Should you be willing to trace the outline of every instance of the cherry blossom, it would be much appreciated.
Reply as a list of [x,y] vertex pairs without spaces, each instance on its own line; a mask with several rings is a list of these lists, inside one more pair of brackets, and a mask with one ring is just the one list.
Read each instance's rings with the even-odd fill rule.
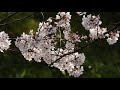
[[9,38],[8,34],[7,34],[3,31],[1,32],[0,33],[0,52],[4,52],[4,50],[6,50],[10,48],[11,42],[10,38]]
[[70,76],[78,77],[83,74],[83,70],[84,72],[83,67],[84,66],[80,66],[84,63],[85,59],[84,53],[78,54],[79,53],[75,53],[71,55],[68,55],[62,58],[62,60],[61,58],[59,62],[55,63],[54,64],[53,66],[57,68],[63,73],[65,73],[66,69],[67,70]]
[[87,15],[87,17],[84,15],[83,14],[82,23],[83,27],[87,30],[94,29],[100,25],[102,24],[102,20],[101,22],[99,14],[98,16],[94,16],[93,14],[93,17],[90,13],[90,15]]
[[108,38],[107,39],[107,43],[108,41],[109,45],[114,45],[112,44],[117,43],[119,37],[119,33],[120,33],[118,30],[117,32],[113,33],[115,32],[111,32],[110,34],[106,34],[106,35]]
[[86,12],[76,12],[79,16],[86,15]]

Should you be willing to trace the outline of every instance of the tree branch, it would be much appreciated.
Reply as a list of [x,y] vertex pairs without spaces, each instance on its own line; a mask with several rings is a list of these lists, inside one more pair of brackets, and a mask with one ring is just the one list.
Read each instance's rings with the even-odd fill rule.
[[32,16],[33,15],[29,15],[24,17],[23,18],[17,19],[13,21],[2,24],[0,24],[0,26],[3,26],[13,23],[20,21]]
[[[57,62],[59,62],[61,58],[65,57],[65,56],[70,55],[72,54],[80,51],[93,44],[99,40],[101,39],[97,39],[89,43],[84,46],[83,46],[76,50],[72,52],[65,54],[61,56],[60,57],[60,58],[59,58],[55,61],[50,64],[50,66]],[[104,35],[110,32],[115,30],[120,26],[120,22],[118,23],[112,28],[105,33],[104,34]]]
[[18,13],[19,12],[16,12],[12,14],[1,20],[0,23],[1,23],[10,18]]

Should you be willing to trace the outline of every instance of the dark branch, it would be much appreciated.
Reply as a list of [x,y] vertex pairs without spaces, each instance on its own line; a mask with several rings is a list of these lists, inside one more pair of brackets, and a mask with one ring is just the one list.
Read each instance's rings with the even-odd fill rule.
[[[84,46],[83,46],[76,50],[72,52],[65,54],[61,56],[59,57],[61,58],[59,58],[55,61],[50,64],[50,66],[57,62],[59,62],[59,60],[68,55],[71,55],[72,54],[80,51],[93,44],[99,40],[101,39],[97,39],[89,43]],[[112,28],[105,33],[104,34],[104,35],[110,32],[115,30],[120,26],[120,22],[118,23]]]
[[27,16],[26,16],[22,18],[9,22],[2,24],[0,24],[0,26],[8,25],[9,24],[17,22],[25,19],[32,16],[33,15],[29,15]]
[[115,25],[115,26],[105,33],[103,34],[106,34],[117,29],[118,29],[119,25],[120,27],[120,22]]
[[[29,15],[22,18],[18,19],[17,19],[13,21],[1,24],[0,25],[1,26],[3,26],[13,23],[20,21],[32,16],[33,15]],[[17,15],[17,12],[15,13],[11,15],[10,15],[4,19],[0,21],[0,23],[15,15],[16,13]],[[44,20],[45,18],[43,12],[41,12],[41,14],[43,18],[43,23],[44,25]],[[43,26],[42,24],[41,28]]]
[[19,12],[16,12],[6,17],[0,21],[0,23],[1,23],[10,18],[17,14]]

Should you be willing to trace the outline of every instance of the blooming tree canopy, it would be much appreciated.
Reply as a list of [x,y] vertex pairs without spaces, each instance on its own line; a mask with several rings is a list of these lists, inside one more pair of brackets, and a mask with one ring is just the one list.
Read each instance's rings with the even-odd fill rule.
[[[77,15],[82,18],[82,22],[81,23],[84,28],[89,34],[87,35],[80,35],[79,33],[75,32],[74,33],[71,28],[71,24],[72,14],[71,16],[70,12],[58,12],[56,16],[54,17],[49,17],[46,21],[40,22],[38,28],[36,32],[35,32],[32,30],[30,30],[29,34],[26,34],[24,31],[21,35],[21,36],[16,37],[15,45],[19,50],[26,60],[31,61],[33,60],[37,62],[44,62],[48,64],[48,66],[58,68],[63,74],[67,72],[70,76],[78,77],[82,75],[84,71],[84,63],[86,58],[84,52],[81,52],[81,50],[94,42],[99,39],[106,39],[109,45],[113,45],[113,44],[117,43],[119,36],[120,31],[116,30],[118,29],[113,29],[109,30],[105,27],[101,27],[102,23],[101,18],[100,20],[100,15],[97,16],[90,14],[88,16],[86,12],[76,12]],[[3,31],[1,31],[0,34],[0,52],[4,52],[4,50],[8,50],[10,48],[11,42],[10,37]],[[84,41],[87,42],[85,46],[81,47],[80,47],[77,45]],[[113,27],[115,28],[119,27],[117,26]]]

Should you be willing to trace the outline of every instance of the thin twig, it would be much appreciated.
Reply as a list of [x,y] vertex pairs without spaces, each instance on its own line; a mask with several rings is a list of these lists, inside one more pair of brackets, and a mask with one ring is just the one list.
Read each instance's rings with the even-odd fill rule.
[[42,18],[43,19],[42,22],[43,22],[40,28],[38,29],[41,29],[44,24],[44,22],[45,18],[43,12],[41,12]]
[[45,19],[43,12],[41,12],[41,14],[43,18],[43,23]]

